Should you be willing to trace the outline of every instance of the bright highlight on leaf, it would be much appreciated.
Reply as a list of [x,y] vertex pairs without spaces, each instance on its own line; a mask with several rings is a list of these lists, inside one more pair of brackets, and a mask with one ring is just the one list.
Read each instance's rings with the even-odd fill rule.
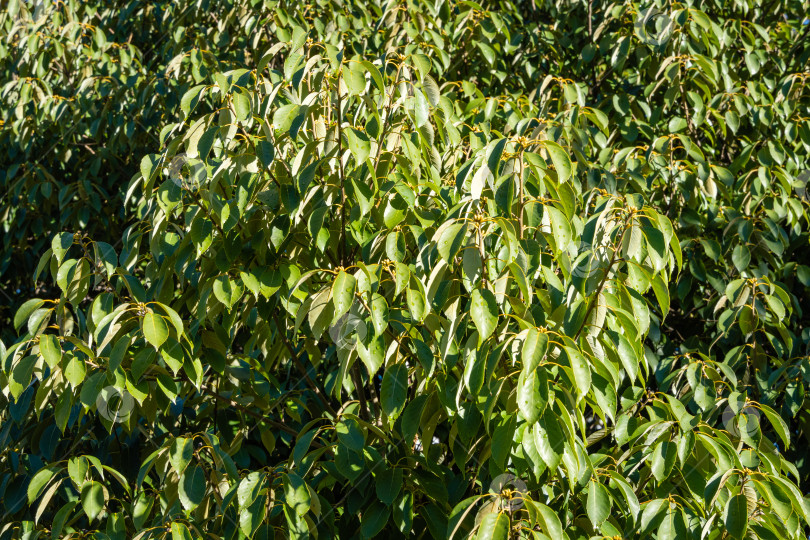
[[144,315],[144,316],[141,322],[144,336],[148,342],[158,349],[161,347],[168,337],[169,333],[168,326],[164,318],[156,313],[152,312]]
[[498,314],[499,310],[494,295],[489,290],[483,289],[477,289],[472,292],[470,303],[470,314],[479,335],[478,342],[479,346],[492,334],[496,327],[498,322]]

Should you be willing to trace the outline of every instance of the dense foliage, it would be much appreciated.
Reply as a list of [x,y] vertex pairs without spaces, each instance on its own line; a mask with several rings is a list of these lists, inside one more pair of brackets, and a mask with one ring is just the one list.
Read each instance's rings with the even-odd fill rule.
[[810,144],[810,29],[802,2],[712,1],[671,2],[531,1],[280,2],[253,0],[57,2],[12,0],[0,16],[2,228],[0,362],[0,538],[468,537],[488,538],[806,538],[810,527],[810,408],[804,389],[810,381],[808,163]]

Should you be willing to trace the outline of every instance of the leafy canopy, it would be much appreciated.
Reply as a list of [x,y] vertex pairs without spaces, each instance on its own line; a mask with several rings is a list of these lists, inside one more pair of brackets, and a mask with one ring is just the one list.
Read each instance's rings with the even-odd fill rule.
[[[11,2],[1,18],[11,44],[2,50],[5,110],[5,238],[27,238],[39,264],[21,263],[2,279],[38,287],[18,302],[0,346],[2,538],[84,536],[103,538],[470,537],[804,538],[809,526],[806,385],[810,379],[804,299],[810,282],[805,184],[810,133],[806,66],[810,51],[800,3],[696,2],[677,4],[542,1],[522,2],[283,3],[237,0],[213,4],[180,1],[166,7],[136,2],[38,4]],[[2,256],[9,262],[20,247],[11,239]],[[45,222],[28,212],[61,210]],[[99,106],[116,113],[96,125]],[[51,143],[59,150],[30,161]]]

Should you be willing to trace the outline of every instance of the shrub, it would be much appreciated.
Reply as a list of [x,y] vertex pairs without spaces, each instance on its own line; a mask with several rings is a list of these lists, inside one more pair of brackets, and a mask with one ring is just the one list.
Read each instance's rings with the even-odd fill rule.
[[[596,3],[404,3],[400,5],[313,3],[301,6],[241,1],[199,15],[195,32],[224,46],[211,60],[175,19],[172,74],[184,81],[168,89],[155,143],[132,141],[140,164],[119,196],[124,233],[59,225],[32,275],[47,293],[23,302],[12,322],[20,336],[1,346],[4,454],[0,457],[6,539],[43,534],[121,538],[434,536],[496,537],[803,538],[810,524],[805,455],[809,335],[802,303],[810,282],[804,173],[810,137],[804,67],[810,53],[797,2],[763,8],[747,2],[666,6]],[[231,14],[250,14],[248,26],[267,38],[247,39]],[[129,116],[139,117],[138,105],[122,94]],[[239,43],[252,43],[250,54],[236,54]]]

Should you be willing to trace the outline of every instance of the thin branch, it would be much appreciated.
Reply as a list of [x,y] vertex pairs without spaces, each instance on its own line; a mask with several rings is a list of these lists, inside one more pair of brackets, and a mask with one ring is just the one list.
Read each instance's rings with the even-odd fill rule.
[[276,313],[273,313],[272,316],[282,340],[289,353],[296,368],[301,374],[315,393],[324,408],[335,418],[337,418],[337,412],[331,406],[327,400],[325,390],[320,387],[310,376],[288,339],[286,335],[286,326],[283,326]]
[[609,276],[613,266],[617,260],[617,256],[622,247],[623,239],[628,228],[627,226],[628,220],[632,217],[631,213],[625,220],[624,226],[608,266],[605,271],[605,274],[601,280],[597,289],[594,295],[594,300],[589,306],[582,323],[573,340],[576,341],[587,324],[588,319],[593,311],[599,303],[599,298]]
[[374,173],[376,176],[376,171],[381,155],[381,153],[385,138],[385,132],[388,126],[389,120],[392,115],[393,97],[394,92],[398,83],[399,78],[402,66],[401,62],[397,69],[397,71],[388,96],[388,107],[385,112],[385,116],[380,134],[378,146],[374,162]]
[[346,265],[347,244],[346,231],[346,215],[345,210],[346,206],[345,177],[342,154],[342,125],[340,79],[340,71],[336,80],[337,112],[337,129],[338,169],[340,182],[341,200],[340,218],[341,220],[341,239],[338,247],[340,255],[339,259],[342,267]]
[[353,383],[358,394],[361,406],[361,410],[366,419],[370,420],[372,415],[368,405],[364,390],[358,364],[356,362],[352,367],[351,372]]
[[[202,389],[205,394],[215,398],[226,403],[230,406],[235,408],[242,412],[275,428],[286,432],[296,437],[300,435],[300,433],[287,425],[269,418],[259,413],[255,412],[225,396],[221,395],[207,387],[203,386]],[[312,441],[311,445],[318,447],[322,446],[316,441]]]

